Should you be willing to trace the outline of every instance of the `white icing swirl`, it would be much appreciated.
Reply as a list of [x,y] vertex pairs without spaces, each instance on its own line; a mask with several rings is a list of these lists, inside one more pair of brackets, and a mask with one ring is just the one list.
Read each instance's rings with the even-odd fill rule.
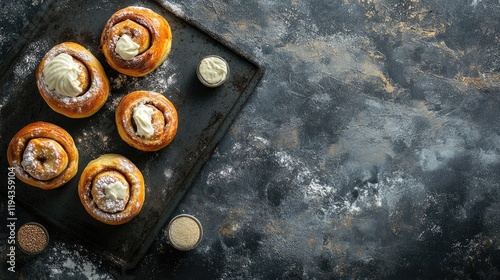
[[215,57],[208,57],[203,59],[200,63],[199,68],[199,72],[205,81],[210,84],[216,84],[226,78],[228,72],[226,63],[222,59]]
[[114,201],[117,200],[122,200],[126,198],[128,188],[120,182],[118,181],[104,186],[104,189],[106,198]]
[[127,60],[131,60],[139,53],[139,49],[140,45],[134,42],[131,37],[125,34],[124,33],[118,40],[116,44],[115,51],[115,52],[119,54],[122,59]]
[[147,137],[145,138],[150,138],[154,133],[154,128],[152,124],[152,114],[154,113],[153,109],[143,104],[139,104],[141,105],[136,106],[133,111],[133,118],[135,122],[137,128],[136,133],[137,135]]
[[44,80],[49,90],[53,90],[58,94],[69,97],[76,97],[82,92],[82,88],[80,86],[80,82],[77,80],[82,71],[74,61],[71,55],[65,53],[61,53],[44,64],[43,72]]

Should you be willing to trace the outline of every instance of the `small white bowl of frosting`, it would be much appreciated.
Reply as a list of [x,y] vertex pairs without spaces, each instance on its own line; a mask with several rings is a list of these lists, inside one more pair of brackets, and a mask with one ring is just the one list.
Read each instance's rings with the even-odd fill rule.
[[201,83],[208,87],[216,87],[220,86],[225,83],[229,75],[229,66],[226,60],[219,56],[215,55],[209,55],[201,59],[197,67],[197,76]]

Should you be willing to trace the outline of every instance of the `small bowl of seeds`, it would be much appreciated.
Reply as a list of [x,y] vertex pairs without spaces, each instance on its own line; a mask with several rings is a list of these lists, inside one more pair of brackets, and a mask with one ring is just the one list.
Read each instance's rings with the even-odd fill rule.
[[198,246],[201,241],[203,235],[203,231],[201,223],[198,219],[191,215],[185,214],[180,214],[172,219],[168,226],[167,233],[170,244],[175,248],[182,251],[187,251],[193,249]]
[[41,253],[48,245],[49,241],[49,236],[47,231],[45,227],[38,223],[34,222],[30,222],[23,225],[18,229],[17,234],[17,244],[21,251],[29,255],[33,255]]

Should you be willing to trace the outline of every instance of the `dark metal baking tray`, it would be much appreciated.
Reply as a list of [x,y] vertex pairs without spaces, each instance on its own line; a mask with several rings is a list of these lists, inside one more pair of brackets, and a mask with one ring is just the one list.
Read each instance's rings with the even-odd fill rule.
[[[22,47],[12,50],[8,55],[16,57],[4,69],[0,82],[0,144],[4,153],[13,134],[29,123],[39,120],[54,123],[66,129],[73,137],[80,154],[78,174],[69,182],[56,190],[46,191],[25,185],[17,180],[16,199],[50,224],[81,239],[125,269],[134,267],[143,256],[168,220],[195,177],[231,124],[263,76],[264,70],[259,63],[230,43],[206,29],[196,20],[188,18],[173,5],[150,1],[67,1],[48,1],[38,17],[40,24],[33,28]],[[88,49],[101,61],[111,82],[111,93],[107,102],[99,112],[89,118],[71,119],[58,114],[51,110],[38,93],[35,81],[35,69],[45,53],[55,45],[65,41],[71,41],[79,43]],[[173,37],[172,51],[163,65],[148,76],[141,78],[134,78],[121,75],[108,66],[99,50],[99,38],[106,21],[116,11],[132,4],[150,8],[165,17],[171,26]],[[105,153],[119,153],[133,161],[144,174],[146,189],[146,199],[141,213],[129,223],[118,226],[110,226],[93,219],[84,209],[77,194],[77,183],[82,171],[89,161]],[[172,143],[162,150],[152,153],[142,152],[130,147],[119,138],[114,121],[114,110],[119,101],[125,94],[135,90],[150,90],[162,93],[177,107],[179,118],[179,130]],[[218,54],[228,61],[231,70],[229,79],[223,86],[213,89],[205,87],[197,80],[195,68],[199,60],[207,54]],[[0,165],[5,171],[8,164],[5,155],[1,157]]]

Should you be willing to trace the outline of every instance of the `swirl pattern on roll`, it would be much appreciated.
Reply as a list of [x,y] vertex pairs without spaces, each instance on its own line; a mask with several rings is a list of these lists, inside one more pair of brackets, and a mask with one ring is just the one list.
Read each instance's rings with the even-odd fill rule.
[[[97,220],[110,225],[117,225],[126,223],[130,221],[140,213],[144,202],[145,196],[144,178],[141,172],[132,162],[122,155],[116,154],[105,154],[89,162],[81,175],[78,185],[78,193],[83,206],[90,215]],[[123,197],[113,196],[109,197],[106,189],[118,185],[124,188]]]
[[70,134],[62,128],[54,124],[40,121],[26,125],[14,136],[9,144],[7,151],[7,158],[9,163],[14,169],[16,175],[20,180],[29,185],[43,189],[48,190],[60,187],[73,178],[77,174],[79,157],[78,151]]
[[[178,116],[175,106],[163,95],[159,93],[151,91],[134,91],[124,96],[118,105],[115,111],[115,120],[120,137],[131,146],[142,151],[157,151],[165,147],[171,143],[177,133],[178,125]],[[153,132],[147,137],[141,134],[139,127],[141,124],[134,117],[140,107],[144,107],[150,110],[149,123]]]
[[[134,6],[130,6],[114,13],[106,23],[102,32],[100,41],[103,53],[108,63],[112,68],[121,73],[132,76],[143,76],[148,74],[160,66],[165,60],[170,53],[172,41],[172,35],[170,26],[164,17],[147,8]],[[132,43],[137,44],[137,55],[130,57],[130,50],[126,50],[127,56],[123,56],[122,50],[117,51],[117,47],[120,48],[119,41],[129,41],[131,39]]]
[[[104,105],[108,98],[110,89],[109,81],[101,64],[96,57],[85,48],[77,43],[69,42],[65,42],[55,46],[45,54],[36,71],[36,81],[39,92],[51,109],[61,114],[71,118],[81,118],[88,117],[94,114]],[[69,96],[49,88],[48,81],[44,75],[53,72],[47,70],[45,66],[49,64],[54,59],[58,59],[62,53],[71,56],[74,63],[78,65],[80,71],[79,80],[81,91],[73,96]],[[57,77],[62,81],[61,77]]]

